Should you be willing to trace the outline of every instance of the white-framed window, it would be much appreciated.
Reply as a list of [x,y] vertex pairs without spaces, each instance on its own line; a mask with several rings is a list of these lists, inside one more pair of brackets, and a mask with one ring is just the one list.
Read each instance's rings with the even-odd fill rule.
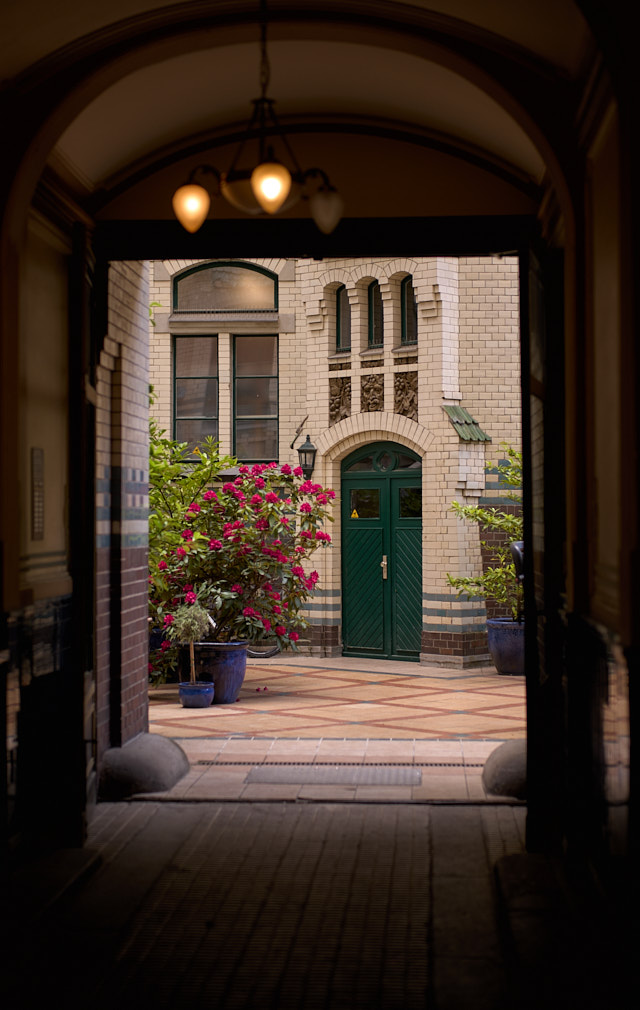
[[218,439],[218,335],[174,335],[173,340],[174,382],[174,438],[181,442],[187,442],[190,448],[194,448],[208,435]]
[[234,390],[233,402],[234,420],[233,429],[234,455],[243,462],[269,462],[278,458],[278,337],[274,335],[242,335],[233,336]]

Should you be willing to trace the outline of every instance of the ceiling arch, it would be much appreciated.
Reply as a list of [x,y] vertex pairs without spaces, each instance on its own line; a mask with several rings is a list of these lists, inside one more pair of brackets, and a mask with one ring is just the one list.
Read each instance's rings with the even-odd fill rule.
[[[356,198],[363,189],[388,214],[407,213],[381,178],[403,178],[409,158],[413,165],[401,196],[429,194],[413,212],[437,214],[436,188],[443,199],[440,212],[452,212],[458,191],[466,214],[472,191],[505,206],[507,213],[530,213],[534,207],[546,172],[561,186],[563,129],[571,121],[573,87],[588,66],[593,42],[573,0],[546,0],[514,6],[501,0],[481,5],[461,0],[401,3],[396,0],[320,0],[304,5],[270,0],[269,50],[273,71],[270,89],[285,124],[312,163],[352,167],[351,182],[346,184],[347,214],[351,213],[349,185],[356,217],[365,211]],[[142,195],[147,217],[170,217],[164,195],[197,159],[210,158],[223,169],[258,89],[257,0],[185,0],[181,3],[156,2],[151,9],[137,0],[91,4],[89,10],[72,0],[63,1],[54,27],[48,7],[34,0],[13,7],[5,41],[17,43],[1,54],[4,70],[18,69],[17,88],[41,118],[41,131],[28,138],[28,161],[35,176],[45,163],[92,213],[128,217]],[[24,30],[26,16],[43,15],[38,29]],[[554,92],[553,128],[543,117]],[[39,27],[49,25],[48,44]]]

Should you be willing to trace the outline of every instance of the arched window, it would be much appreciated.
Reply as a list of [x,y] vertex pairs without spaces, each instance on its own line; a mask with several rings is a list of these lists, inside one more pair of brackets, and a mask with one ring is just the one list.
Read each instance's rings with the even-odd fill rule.
[[380,286],[378,282],[374,280],[368,287],[368,347],[382,347],[384,342],[383,311],[382,298]]
[[401,283],[401,345],[416,344],[418,339],[417,324],[417,304],[411,276],[409,275],[404,278]]
[[173,322],[182,324],[176,330],[186,329],[185,322],[194,328],[186,335],[174,331],[173,340],[174,388],[173,405],[174,437],[195,449],[208,435],[219,438],[218,355],[219,337],[216,330],[226,333],[237,323],[244,333],[234,338],[234,443],[238,455],[250,460],[277,459],[277,417],[278,371],[277,336],[246,334],[248,320],[252,330],[254,321],[277,320],[278,298],[278,279],[276,273],[250,263],[218,261],[198,264],[175,277],[173,281]]
[[347,351],[351,350],[351,310],[347,291],[345,286],[343,285],[336,290],[336,351]]
[[219,262],[200,264],[176,277],[173,283],[173,312],[212,314],[235,312],[261,312],[278,310],[278,291],[277,276],[270,271],[252,264],[219,261]]

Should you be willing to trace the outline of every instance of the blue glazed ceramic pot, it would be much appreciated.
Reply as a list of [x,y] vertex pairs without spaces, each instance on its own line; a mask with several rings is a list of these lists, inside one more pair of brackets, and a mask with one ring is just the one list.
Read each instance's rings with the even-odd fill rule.
[[492,660],[499,674],[510,675],[523,675],[525,671],[524,632],[524,622],[519,623],[508,618],[487,619],[488,645]]
[[205,642],[194,643],[196,677],[199,682],[213,682],[215,687],[214,704],[229,704],[236,701],[246,673],[247,641],[219,642]]
[[214,684],[210,682],[183,682],[179,683],[179,698],[183,707],[188,708],[202,708],[210,706],[214,697]]

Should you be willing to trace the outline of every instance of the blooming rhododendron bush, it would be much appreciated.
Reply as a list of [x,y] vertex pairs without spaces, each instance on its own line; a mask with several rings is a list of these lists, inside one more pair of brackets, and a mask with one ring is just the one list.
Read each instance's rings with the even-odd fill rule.
[[306,600],[311,596],[319,575],[307,563],[313,552],[330,544],[331,536],[323,529],[336,493],[304,478],[301,468],[274,463],[239,466],[237,476],[227,480],[222,477],[238,464],[233,458],[220,456],[217,443],[207,438],[193,462],[185,444],[168,440],[151,421],[149,549],[149,598],[152,625],[165,631],[163,643],[150,654],[150,676],[157,683],[177,664],[177,643],[174,629],[184,623],[185,608],[210,616],[208,641],[255,640],[267,634],[277,636],[282,647],[294,646],[307,622],[300,612]]

